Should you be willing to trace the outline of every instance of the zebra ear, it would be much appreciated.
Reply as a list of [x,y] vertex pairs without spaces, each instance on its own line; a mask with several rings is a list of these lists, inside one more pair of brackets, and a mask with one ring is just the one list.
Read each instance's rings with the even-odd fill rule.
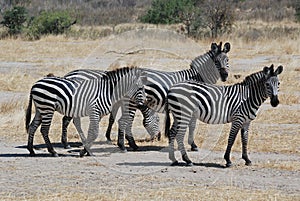
[[146,85],[147,83],[147,76],[143,75],[139,77],[141,78],[140,79],[143,85]]
[[277,75],[281,74],[283,70],[283,66],[279,65],[281,66],[277,66],[279,67],[275,70],[274,74]]
[[219,48],[217,44],[216,43],[212,43],[211,46],[211,51],[215,54],[217,54],[219,50]]
[[230,46],[231,48],[230,43],[226,42],[224,45],[223,53],[224,52],[226,53],[230,51]]
[[268,78],[270,74],[271,70],[269,67],[264,67],[263,70],[263,72],[266,78]]

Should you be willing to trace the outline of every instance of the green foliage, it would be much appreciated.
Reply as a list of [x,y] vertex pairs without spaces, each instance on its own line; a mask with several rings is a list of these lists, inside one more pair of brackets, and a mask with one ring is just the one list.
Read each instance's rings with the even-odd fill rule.
[[231,28],[234,21],[234,11],[233,7],[234,3],[234,0],[230,0],[226,1],[222,0],[154,0],[151,6],[146,15],[142,16],[141,21],[146,23],[161,24],[166,24],[181,23],[185,25],[185,29],[188,36],[197,37],[201,29],[210,28],[211,36],[214,38],[218,37],[218,35],[227,32],[229,32]]
[[180,17],[182,14],[188,11],[193,8],[194,2],[193,0],[154,0],[152,3],[151,7],[145,15],[141,17],[141,21],[145,23],[162,24],[169,24],[178,23],[182,21]]
[[299,0],[295,2],[295,7],[294,5],[295,8],[296,13],[295,11],[295,17],[297,22],[300,22],[300,0]]
[[63,33],[70,28],[70,26],[76,23],[76,21],[72,21],[72,18],[68,12],[64,11],[57,11],[47,12],[46,11],[39,13],[41,14],[35,17],[30,20],[27,32],[27,36],[31,39],[39,39],[41,35],[53,34],[58,35],[56,34],[61,34]]
[[25,8],[24,7],[16,6],[10,10],[6,10],[3,14],[3,21],[1,21],[1,24],[6,27],[8,28],[8,33],[11,35],[15,35],[21,33],[22,30],[24,26],[23,24],[26,22],[27,16],[27,12]]

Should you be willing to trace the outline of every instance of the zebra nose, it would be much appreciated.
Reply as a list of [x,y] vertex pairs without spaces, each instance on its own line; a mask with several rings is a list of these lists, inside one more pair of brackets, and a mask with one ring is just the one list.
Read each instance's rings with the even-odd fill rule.
[[227,79],[228,77],[228,71],[227,73],[226,69],[221,69],[220,76],[221,74],[221,79],[224,83]]
[[277,95],[273,96],[271,98],[271,106],[274,107],[278,106],[279,102],[279,100]]

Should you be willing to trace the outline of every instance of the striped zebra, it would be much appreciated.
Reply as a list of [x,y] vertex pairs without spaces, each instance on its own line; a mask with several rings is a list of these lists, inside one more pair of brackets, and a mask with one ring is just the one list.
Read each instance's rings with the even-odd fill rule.
[[[174,140],[176,140],[183,159],[188,165],[192,165],[191,159],[189,159],[185,150],[183,140],[188,126],[189,132],[188,143],[192,143],[196,119],[209,124],[219,124],[232,123],[226,151],[224,157],[227,167],[231,167],[230,153],[238,131],[241,130],[242,148],[242,157],[245,161],[247,165],[252,165],[247,153],[248,131],[250,122],[255,119],[259,108],[266,99],[270,96],[272,106],[275,107],[279,104],[278,95],[279,80],[277,76],[283,71],[283,67],[279,66],[274,72],[274,66],[272,65],[269,67],[264,67],[263,70],[248,76],[240,83],[229,86],[219,86],[192,81],[183,82],[172,86],[169,91],[167,96],[166,113],[166,122],[165,133],[169,139],[169,157],[173,165],[178,164],[174,154]],[[170,112],[172,113],[174,121],[170,130]]]
[[[145,91],[147,96],[147,106],[155,111],[160,113],[164,112],[165,104],[165,99],[169,88],[176,83],[187,80],[195,80],[202,81],[208,83],[216,83],[220,76],[222,81],[226,81],[228,74],[229,67],[227,54],[230,50],[230,43],[225,43],[222,51],[222,41],[218,46],[215,42],[211,44],[211,50],[203,55],[197,57],[193,60],[191,64],[190,69],[183,70],[175,72],[167,72],[148,69],[144,69],[145,72],[147,72],[147,83],[145,87]],[[125,107],[121,117],[119,120],[118,147],[119,146],[121,150],[126,150],[124,143],[124,131],[132,127],[132,124],[136,108],[133,103],[130,103],[131,107]],[[133,136],[128,135],[127,138],[134,149],[137,149],[137,145],[135,144]],[[196,143],[192,143],[191,147],[194,151],[198,150]]]
[[[126,95],[135,99],[135,100],[139,105],[143,105],[145,100],[145,93],[143,85],[145,81],[145,77],[141,76],[142,72],[137,68],[129,68],[127,67],[113,71],[107,72],[105,77],[97,79],[84,80],[80,81],[56,77],[46,77],[36,82],[32,87],[30,93],[30,97],[28,107],[26,113],[26,128],[28,135],[28,144],[27,148],[32,156],[36,154],[33,149],[33,144],[34,134],[37,128],[41,125],[41,132],[49,152],[54,156],[58,156],[52,145],[48,136],[50,127],[54,112],[56,111],[68,117],[73,117],[76,128],[79,117],[89,116],[90,121],[87,138],[80,136],[83,141],[84,149],[80,151],[80,156],[82,156],[86,153],[92,155],[90,148],[95,139],[97,138],[99,130],[99,123],[103,115],[108,114],[111,110],[112,105]],[[32,102],[34,103],[36,111],[34,118],[30,124],[31,118]]]
[[[144,117],[143,124],[149,134],[153,139],[155,135],[159,135],[160,134],[159,127],[159,120],[158,116],[154,111],[149,108],[145,106],[141,107],[139,107]],[[80,80],[99,79],[107,75],[107,71],[98,70],[84,69],[79,69],[69,72],[63,77],[69,79]],[[110,134],[111,129],[117,114],[119,108],[122,107],[122,101],[117,101],[113,106],[110,114],[109,121],[109,126],[106,132],[106,135],[107,141],[111,141]],[[70,147],[67,141],[67,128],[69,124],[72,119],[72,117],[64,116],[62,120],[62,136],[61,141],[64,146],[64,148],[70,148]],[[82,137],[83,133],[82,129],[78,127],[78,134],[79,132]],[[129,102],[130,98],[128,97],[124,97],[120,100],[122,100],[126,99],[126,102]],[[127,137],[127,132],[131,132],[131,129],[127,129],[126,134]],[[77,122],[79,126],[80,122]],[[74,120],[79,121],[79,119]]]

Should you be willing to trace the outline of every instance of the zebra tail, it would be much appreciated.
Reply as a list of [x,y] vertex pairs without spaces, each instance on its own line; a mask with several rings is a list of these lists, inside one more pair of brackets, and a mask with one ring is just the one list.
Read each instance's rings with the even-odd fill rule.
[[26,112],[26,120],[25,127],[28,134],[28,131],[31,119],[32,107],[32,94],[30,94],[28,106]]
[[170,123],[170,116],[168,107],[168,103],[166,103],[165,110],[165,136],[168,137],[169,137]]

